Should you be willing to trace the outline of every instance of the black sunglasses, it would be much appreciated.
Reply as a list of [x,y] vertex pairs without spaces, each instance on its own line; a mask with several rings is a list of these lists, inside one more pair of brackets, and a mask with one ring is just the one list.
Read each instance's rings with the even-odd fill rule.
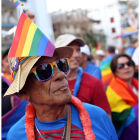
[[125,65],[130,66],[132,66],[133,65],[131,61],[127,61],[129,62],[117,64],[117,68],[120,69],[124,68]]

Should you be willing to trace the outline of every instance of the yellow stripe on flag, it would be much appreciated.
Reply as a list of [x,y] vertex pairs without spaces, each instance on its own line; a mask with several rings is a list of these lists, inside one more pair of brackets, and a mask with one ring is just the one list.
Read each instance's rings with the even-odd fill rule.
[[22,55],[22,57],[27,56],[28,56],[29,53],[31,48],[32,43],[36,29],[37,29],[37,26],[32,22],[29,29],[26,40],[23,50],[21,57]]
[[104,70],[101,72],[102,76],[108,75],[108,74],[112,73],[111,69],[110,68],[106,68],[108,69]]
[[109,86],[106,92],[107,96],[111,109],[112,112],[118,112],[119,113],[125,110],[126,109],[128,109],[132,107],[129,105],[124,101],[122,99],[119,95],[116,94],[114,90],[111,90],[113,89]]

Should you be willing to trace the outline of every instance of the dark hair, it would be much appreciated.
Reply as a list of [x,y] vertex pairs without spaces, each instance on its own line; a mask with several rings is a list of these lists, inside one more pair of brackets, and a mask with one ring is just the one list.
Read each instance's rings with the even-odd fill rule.
[[123,57],[125,57],[129,59],[129,61],[133,62],[132,63],[132,65],[135,69],[135,64],[129,55],[123,53],[119,54],[118,54],[114,56],[111,62],[111,65],[110,66],[113,73],[114,75],[117,67],[117,62],[118,58]]
[[6,57],[8,55],[9,49],[8,49],[3,53],[2,58]]
[[115,47],[113,46],[109,46],[107,50],[108,50],[109,53],[115,53]]

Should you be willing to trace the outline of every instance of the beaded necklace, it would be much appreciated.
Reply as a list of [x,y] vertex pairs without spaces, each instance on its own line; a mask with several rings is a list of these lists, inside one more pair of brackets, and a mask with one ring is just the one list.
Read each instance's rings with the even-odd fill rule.
[[[66,139],[66,135],[67,125],[67,117],[66,119],[64,129],[62,137],[62,140],[64,139],[65,140]],[[46,139],[42,136],[42,135],[37,126],[35,122],[35,126],[39,134],[42,138],[44,140]]]

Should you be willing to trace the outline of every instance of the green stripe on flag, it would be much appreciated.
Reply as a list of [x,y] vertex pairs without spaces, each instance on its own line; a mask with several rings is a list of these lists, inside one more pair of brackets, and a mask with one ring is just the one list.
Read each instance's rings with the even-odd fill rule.
[[41,29],[37,28],[36,32],[35,32],[33,40],[30,51],[29,56],[36,56],[36,52],[37,52],[40,41],[41,38],[43,34],[40,30]]
[[101,70],[102,71],[110,67],[110,63],[111,62],[107,63],[100,68]]
[[116,130],[117,132],[126,120],[131,111],[132,108],[129,109],[125,110],[124,111],[120,113],[114,112],[111,113],[112,117],[112,120]]

